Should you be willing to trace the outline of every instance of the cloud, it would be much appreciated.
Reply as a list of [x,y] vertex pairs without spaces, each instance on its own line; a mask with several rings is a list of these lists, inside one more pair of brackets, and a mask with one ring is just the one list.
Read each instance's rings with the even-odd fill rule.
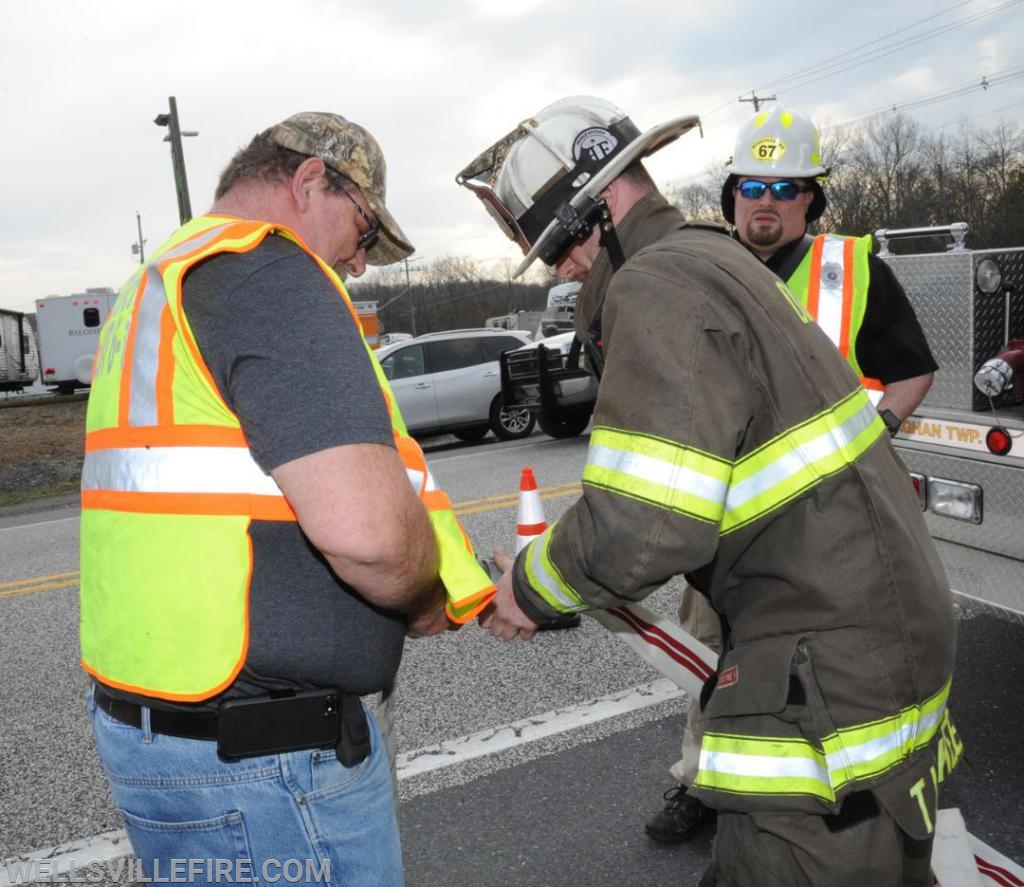
[[[689,135],[651,160],[651,169],[661,181],[701,174],[708,164],[729,157],[737,125],[752,109],[737,98],[756,89],[835,123],[874,109],[881,103],[935,92],[1015,66],[1024,49],[1020,12],[993,3],[926,11],[916,1],[894,0],[881,12],[828,0],[808,16],[805,2],[780,0],[768,10],[750,0],[698,5],[656,0],[543,3],[538,0],[440,0],[426,5],[403,0],[360,6],[321,0],[295,0],[286,7],[264,0],[104,1],[44,0],[33,4],[4,4],[0,17],[0,114],[6,134],[0,149],[5,211],[0,218],[0,306],[31,311],[35,297],[119,283],[132,271],[137,211],[151,252],[178,224],[169,148],[153,119],[176,95],[183,128],[200,132],[183,142],[193,210],[208,208],[218,174],[233,152],[261,129],[301,109],[335,110],[370,128],[383,146],[389,163],[389,204],[426,259],[446,254],[491,258],[515,254],[472,196],[455,187],[454,175],[470,158],[524,117],[568,93],[591,93],[616,101],[644,128],[681,113],[701,113],[705,136]],[[850,50],[851,61],[880,38],[918,21],[914,34],[991,10],[998,11],[844,73],[788,77]],[[936,125],[1010,104],[1019,81],[925,110]]]

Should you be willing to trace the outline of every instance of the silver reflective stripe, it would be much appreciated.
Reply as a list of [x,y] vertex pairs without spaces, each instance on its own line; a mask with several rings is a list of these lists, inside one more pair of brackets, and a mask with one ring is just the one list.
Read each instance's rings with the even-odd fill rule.
[[132,342],[132,364],[130,372],[130,395],[128,421],[132,426],[149,426],[157,424],[156,389],[156,376],[159,358],[160,330],[160,316],[168,304],[160,276],[155,266],[147,267],[144,283],[136,310],[137,317],[134,338]]
[[428,469],[424,476],[424,472],[412,468],[406,467],[406,473],[413,489],[418,495],[421,491],[430,492],[438,489],[436,482]]
[[725,502],[728,484],[708,475],[680,465],[647,455],[629,452],[591,443],[588,452],[588,464],[623,473],[639,479],[659,484],[685,494],[695,496],[710,502]]
[[419,494],[422,489],[424,489],[424,473],[420,471],[410,468],[406,468],[406,474],[414,491]]
[[781,757],[702,750],[700,754],[699,770],[724,773],[742,777],[775,778],[801,778],[814,780],[829,786],[829,776],[819,762],[812,758],[795,756],[791,757]]
[[793,450],[788,451],[754,474],[730,486],[726,502],[726,512],[736,509],[757,496],[766,493],[789,478],[809,468],[814,472],[814,466],[847,447],[877,418],[877,412],[866,398],[864,405],[842,424],[803,444],[797,444]]
[[147,447],[97,450],[87,454],[82,474],[82,489],[125,492],[215,494],[240,494],[284,496],[273,478],[263,473],[245,447]]
[[[840,345],[843,313],[843,280],[847,274],[853,274],[853,269],[844,267],[844,238],[827,236],[824,241],[821,257],[821,266],[817,323],[822,328],[837,347]],[[829,265],[840,268],[840,276],[833,280],[826,279],[825,270]]]
[[149,426],[157,424],[156,376],[159,362],[160,328],[161,315],[169,303],[162,279],[158,270],[159,265],[187,254],[205,245],[221,234],[227,223],[214,227],[200,235],[172,247],[155,257],[146,270],[145,287],[141,294],[137,309],[138,315],[132,354],[132,365],[130,369],[130,393],[128,423],[133,426]]
[[827,754],[829,772],[851,768],[864,767],[893,753],[916,748],[918,736],[930,736],[941,720],[947,706],[943,705],[935,711],[923,714],[914,721],[898,727],[888,734],[854,746],[844,744],[841,750]]

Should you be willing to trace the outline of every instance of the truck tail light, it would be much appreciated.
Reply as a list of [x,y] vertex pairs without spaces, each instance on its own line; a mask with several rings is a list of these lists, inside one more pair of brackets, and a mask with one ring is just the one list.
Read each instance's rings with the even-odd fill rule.
[[926,495],[928,509],[935,514],[977,524],[982,523],[982,488],[977,485],[939,478],[928,477]]
[[1010,433],[1005,429],[1001,427],[993,427],[986,433],[985,442],[987,447],[991,453],[1001,456],[1008,454],[1012,448],[1013,442]]
[[910,472],[909,476],[919,501],[921,509],[925,510],[927,503],[927,490],[928,486],[926,476],[915,472]]

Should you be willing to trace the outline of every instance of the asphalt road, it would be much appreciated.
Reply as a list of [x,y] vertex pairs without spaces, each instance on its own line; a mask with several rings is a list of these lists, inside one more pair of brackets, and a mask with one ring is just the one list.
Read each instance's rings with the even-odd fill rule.
[[[653,846],[641,831],[644,820],[660,806],[661,793],[670,786],[666,768],[675,759],[684,701],[658,692],[658,676],[597,625],[586,621],[580,629],[542,634],[531,644],[501,644],[474,626],[452,635],[410,643],[399,678],[400,762],[416,762],[416,751],[480,733],[490,740],[498,727],[512,724],[504,751],[451,756],[449,764],[400,779],[401,818],[410,887],[456,887],[460,885],[599,885],[696,884],[709,858],[710,834],[682,847]],[[74,842],[89,847],[94,836],[122,827],[95,757],[82,702],[86,684],[77,663],[77,510],[67,505],[42,512],[0,514],[0,724],[0,860]],[[1024,775],[1024,707],[1020,703],[1024,672],[1024,625],[976,607],[960,606],[960,651],[952,707],[967,747],[966,760],[947,784],[942,805],[961,808],[970,831],[1011,858],[1024,861],[1024,831],[1020,812]],[[569,504],[585,458],[587,438],[557,442],[537,433],[524,441],[470,446],[428,441],[431,468],[463,514],[463,522],[482,553],[514,543],[516,493],[521,465],[534,467],[549,522]],[[673,614],[677,589],[669,585],[646,602],[655,610]],[[551,725],[543,737],[530,741],[524,726]],[[609,698],[619,704],[617,716],[601,715]]]

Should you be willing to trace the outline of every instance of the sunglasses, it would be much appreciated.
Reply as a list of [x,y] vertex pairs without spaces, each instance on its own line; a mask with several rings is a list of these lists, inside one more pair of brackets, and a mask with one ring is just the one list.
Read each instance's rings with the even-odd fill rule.
[[743,199],[758,200],[764,196],[766,191],[770,191],[773,198],[778,201],[785,202],[790,202],[795,200],[799,195],[812,189],[790,181],[777,181],[769,184],[758,180],[747,180],[740,183],[736,188]]
[[377,241],[379,237],[381,226],[377,218],[369,216],[354,199],[346,188],[342,193],[346,195],[356,209],[359,215],[365,224],[367,230],[360,235],[358,241],[358,249],[367,250],[371,249]]

